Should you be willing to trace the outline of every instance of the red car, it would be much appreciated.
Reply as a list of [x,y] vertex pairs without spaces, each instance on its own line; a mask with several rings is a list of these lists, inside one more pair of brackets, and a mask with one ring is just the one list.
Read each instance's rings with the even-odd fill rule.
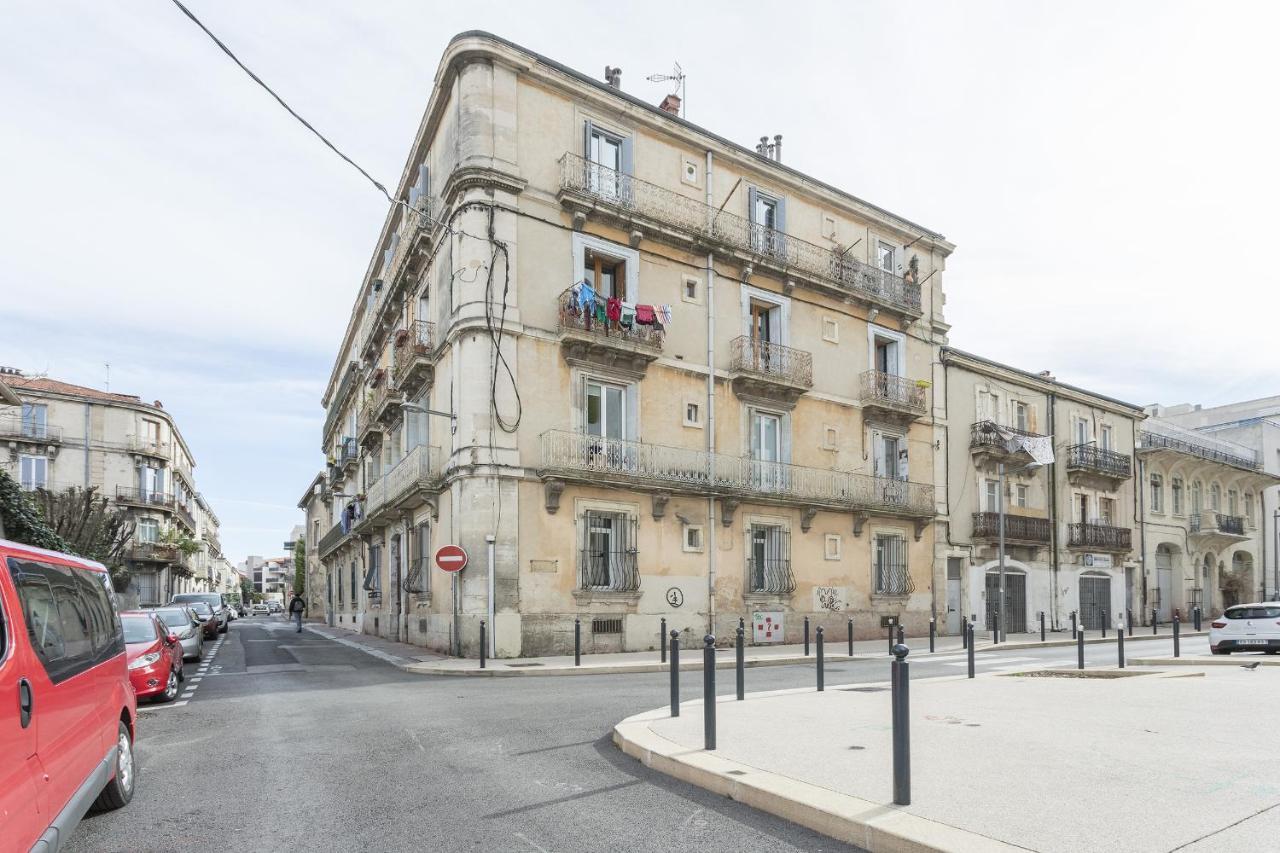
[[7,850],[55,850],[66,844],[82,816],[93,806],[105,809],[121,808],[131,800],[135,787],[136,699],[128,675],[124,637],[109,576],[101,564],[0,539],[0,848]]
[[183,669],[184,657],[180,641],[152,612],[138,611],[127,611],[120,614],[127,651],[129,677],[136,695],[139,699],[152,697],[161,702],[173,701],[178,695],[180,682],[185,680]]

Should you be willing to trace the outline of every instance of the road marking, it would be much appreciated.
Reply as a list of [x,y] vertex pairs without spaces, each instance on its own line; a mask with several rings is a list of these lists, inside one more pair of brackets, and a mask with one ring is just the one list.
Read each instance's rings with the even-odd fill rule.
[[198,683],[202,680],[202,676],[191,677],[191,678],[187,679],[188,682],[194,684]]
[[[985,666],[991,666],[997,664],[1003,664],[1020,663],[1034,661],[1034,658],[1015,657],[1011,658],[986,656],[986,658],[979,657],[975,657],[975,664],[979,664]],[[947,666],[958,667],[967,666],[967,662],[946,663]]]
[[190,691],[182,694],[181,698],[185,700],[191,699],[194,695],[194,691]]

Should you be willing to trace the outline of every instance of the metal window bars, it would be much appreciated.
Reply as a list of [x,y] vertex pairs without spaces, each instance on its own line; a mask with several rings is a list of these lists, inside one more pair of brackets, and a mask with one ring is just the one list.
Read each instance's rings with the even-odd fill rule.
[[812,386],[812,353],[768,341],[760,340],[747,334],[732,339],[731,347],[730,370],[781,380],[795,385]]
[[749,590],[753,593],[776,594],[789,594],[795,591],[796,583],[791,567],[790,552],[790,531],[776,525],[753,525],[750,530],[750,553],[747,559]]
[[637,566],[636,519],[625,513],[588,510],[583,515],[583,541],[579,556],[579,583],[581,589],[623,592],[631,592],[640,589],[640,580]]
[[916,590],[907,566],[907,543],[903,537],[894,535],[878,534],[875,541],[875,593],[882,595],[908,595]]

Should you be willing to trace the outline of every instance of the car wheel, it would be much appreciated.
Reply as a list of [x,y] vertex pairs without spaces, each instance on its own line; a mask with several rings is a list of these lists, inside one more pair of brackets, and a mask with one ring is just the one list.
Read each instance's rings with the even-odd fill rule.
[[1229,655],[1232,653],[1228,650],[1222,650],[1212,649],[1212,655]]
[[228,631],[228,627],[229,627],[228,623],[224,623],[219,627],[219,632],[224,634]]
[[114,775],[94,802],[94,808],[100,810],[111,810],[118,809],[129,803],[133,796],[136,778],[136,768],[132,746],[132,740],[127,726],[121,721],[118,725],[116,766]]
[[177,673],[179,682],[185,682],[185,668],[180,661]]
[[163,693],[158,697],[158,701],[165,703],[173,701],[177,697],[179,690],[177,673],[171,668]]

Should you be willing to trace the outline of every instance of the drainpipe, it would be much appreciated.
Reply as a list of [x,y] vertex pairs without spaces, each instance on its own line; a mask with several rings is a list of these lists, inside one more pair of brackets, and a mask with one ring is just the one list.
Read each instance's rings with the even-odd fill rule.
[[489,647],[488,654],[490,658],[496,657],[496,627],[494,623],[495,603],[495,542],[496,538],[494,534],[486,534],[487,567],[487,593],[488,603],[487,607],[488,627],[487,643]]
[[[715,276],[713,252],[708,248],[706,259],[707,359],[707,442],[710,485],[714,488],[715,478],[716,427],[715,406]],[[715,591],[717,544],[714,496],[708,496],[707,502],[708,592],[708,634],[715,634]],[[709,148],[706,154],[705,177],[706,186],[705,193],[709,221],[715,214],[713,199],[713,153]]]
[[1136,453],[1137,448],[1136,425],[1131,420],[1132,444],[1134,458],[1137,464],[1137,478],[1135,500],[1135,509],[1138,514],[1138,522],[1140,551],[1139,564],[1141,587],[1139,624],[1145,624],[1143,620],[1148,612],[1148,600],[1146,567],[1145,510],[1145,463]]
[[[1060,566],[1058,543],[1057,474],[1057,457],[1055,452],[1054,463],[1049,466],[1049,504],[1052,565],[1051,563],[1051,608],[1052,630],[1059,631],[1060,584],[1059,580]],[[1048,417],[1048,433],[1052,442],[1056,442],[1056,395],[1052,392],[1048,392],[1046,397]]]
[[91,472],[90,469],[90,429],[91,405],[87,401],[84,405],[84,478],[83,487],[87,489],[90,485]]

